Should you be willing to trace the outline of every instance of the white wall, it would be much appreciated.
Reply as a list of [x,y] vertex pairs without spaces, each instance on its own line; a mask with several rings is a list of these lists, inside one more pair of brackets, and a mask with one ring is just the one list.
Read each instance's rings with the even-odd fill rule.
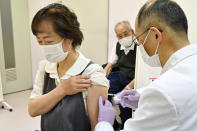
[[[140,0],[142,1],[136,0],[123,0],[125,1],[119,0],[110,0],[109,5],[109,31],[108,50],[108,57],[110,56],[111,50],[113,46],[117,41],[117,39],[114,31],[114,27],[116,23],[122,20],[129,20],[131,24],[131,25],[134,29],[134,25],[137,14],[142,5],[147,1],[145,0]],[[136,80],[135,84],[136,88],[138,88],[143,87],[150,83],[149,77],[155,77],[159,76],[161,69],[159,68],[153,68],[144,63],[142,59],[141,60],[141,55],[139,51],[137,51],[136,67],[136,71],[135,76]],[[197,23],[196,25],[197,17],[197,8],[196,10],[197,1],[193,0],[175,0],[178,2],[185,12],[188,19],[189,29],[189,38],[190,42],[195,43],[197,43],[196,37],[197,31]]]
[[188,21],[188,33],[189,39],[191,43],[196,43],[197,45],[197,37],[196,39],[197,31],[197,23],[196,25],[197,19],[197,7],[196,9],[197,1],[195,0],[176,0],[177,3],[181,6],[185,13]]
[[73,10],[76,14],[81,25],[81,28],[84,35],[84,40],[81,47],[80,51],[87,57],[93,60],[93,62],[100,64],[102,64],[106,63],[107,59],[107,50],[108,30],[108,0],[73,0],[67,1],[69,0],[63,0],[63,4],[64,4]]
[[[3,61],[4,60],[4,56],[1,55],[3,55],[2,51],[3,53],[3,45],[2,34],[1,21],[1,11],[0,13],[0,53],[1,51],[0,56],[0,61]],[[6,66],[4,64],[0,64],[0,103],[3,99],[3,92],[2,88],[3,84],[2,82],[3,80],[1,76],[1,71],[2,67]]]

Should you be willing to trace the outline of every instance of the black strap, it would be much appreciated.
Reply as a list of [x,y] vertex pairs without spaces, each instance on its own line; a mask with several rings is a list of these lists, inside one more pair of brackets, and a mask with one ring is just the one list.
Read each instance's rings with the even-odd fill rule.
[[81,75],[82,75],[84,71],[85,71],[87,67],[94,63],[95,62],[90,61],[88,64],[80,74]]

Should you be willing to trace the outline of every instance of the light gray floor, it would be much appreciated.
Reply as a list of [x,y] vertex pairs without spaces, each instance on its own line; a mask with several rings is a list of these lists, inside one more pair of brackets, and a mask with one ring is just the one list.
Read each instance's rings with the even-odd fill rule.
[[5,101],[10,104],[13,108],[13,112],[10,112],[6,110],[0,108],[0,131],[31,131],[40,130],[40,117],[32,118],[29,116],[28,111],[28,106],[27,108],[28,101],[29,95],[30,97],[31,90],[26,90],[28,91],[16,92],[18,93],[9,94],[4,96]]

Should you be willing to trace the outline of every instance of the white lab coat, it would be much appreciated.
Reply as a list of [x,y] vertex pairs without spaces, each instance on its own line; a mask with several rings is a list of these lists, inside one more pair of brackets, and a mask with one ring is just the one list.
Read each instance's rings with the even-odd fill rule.
[[[162,71],[162,75],[142,91],[140,100],[139,101],[139,107],[136,111],[133,119],[128,119],[125,123],[123,131],[197,131],[197,44],[192,44],[179,50],[172,55],[167,62],[164,67]],[[113,131],[112,127],[109,123],[105,122],[101,122],[96,125],[95,131]]]

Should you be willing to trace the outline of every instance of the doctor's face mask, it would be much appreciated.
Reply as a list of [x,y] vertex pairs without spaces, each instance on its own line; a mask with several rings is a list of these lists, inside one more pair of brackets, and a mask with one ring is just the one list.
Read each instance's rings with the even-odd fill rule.
[[[150,56],[148,54],[144,47],[144,45],[147,41],[147,39],[150,33],[150,29],[147,30],[140,35],[136,37],[137,45],[139,45],[140,50],[143,61],[147,64],[152,67],[161,67],[160,59],[159,58],[159,54],[156,54],[158,50],[159,44],[158,42],[158,44],[155,51],[154,55]],[[143,35],[143,34],[147,32],[148,30],[148,32],[143,43],[141,44],[140,45],[138,41],[137,42],[137,37],[138,38]]]

